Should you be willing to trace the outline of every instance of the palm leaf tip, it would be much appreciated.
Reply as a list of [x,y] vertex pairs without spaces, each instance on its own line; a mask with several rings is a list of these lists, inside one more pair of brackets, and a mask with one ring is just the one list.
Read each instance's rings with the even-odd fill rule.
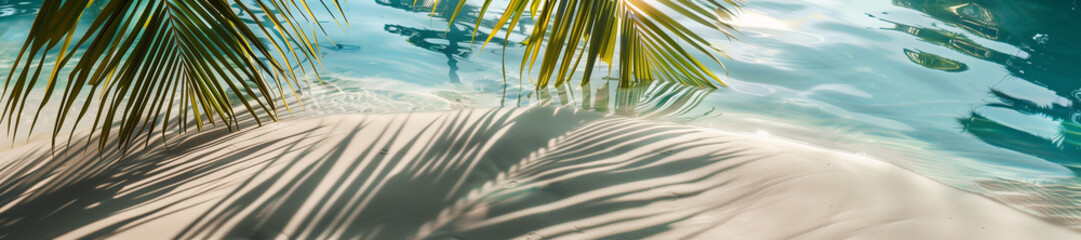
[[[620,87],[629,87],[655,80],[667,80],[689,85],[707,87],[724,86],[724,82],[708,67],[691,54],[697,53],[706,56],[709,60],[724,68],[718,56],[727,57],[716,45],[711,43],[680,21],[691,22],[715,29],[729,39],[735,39],[736,28],[727,23],[744,3],[740,0],[707,0],[701,1],[687,0],[512,0],[508,4],[483,46],[504,29],[513,29],[525,14],[536,20],[529,38],[526,42],[520,75],[532,71],[539,66],[539,79],[535,82],[536,88],[543,88],[553,83],[557,87],[569,81],[579,72],[583,85],[588,84],[598,60],[619,68]],[[478,26],[493,0],[485,0],[477,21]],[[689,21],[677,20],[672,13],[685,17]],[[585,58],[583,70],[578,68]],[[457,9],[451,19],[461,12]],[[510,38],[507,30],[504,39]]]
[[[206,122],[220,122],[234,130],[239,124],[239,111],[249,112],[261,124],[260,115],[276,121],[279,102],[286,105],[284,89],[292,89],[300,77],[292,69],[315,70],[315,61],[307,61],[309,69],[302,64],[303,60],[319,58],[312,39],[296,18],[316,19],[306,2],[291,0],[255,0],[252,7],[241,1],[163,0],[121,1],[45,0],[5,83],[2,97],[4,104],[1,121],[6,121],[9,133],[18,132],[25,113],[34,113],[29,132],[37,124],[44,109],[52,103],[57,111],[53,129],[54,142],[63,128],[92,120],[91,137],[97,137],[99,150],[112,140],[118,140],[121,149],[160,125],[162,133],[172,125],[185,132],[191,119],[199,129]],[[258,18],[242,19],[241,14],[254,15],[256,11],[265,13],[271,23],[261,22]],[[44,93],[40,104],[29,104],[28,95]],[[312,28],[322,28],[316,20]],[[47,60],[55,64],[41,64]],[[44,87],[36,86],[45,81]]]

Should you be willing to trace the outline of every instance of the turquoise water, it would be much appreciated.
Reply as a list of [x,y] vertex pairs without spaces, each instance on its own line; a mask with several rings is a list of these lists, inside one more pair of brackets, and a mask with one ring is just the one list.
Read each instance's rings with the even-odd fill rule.
[[[1081,74],[1072,67],[1081,63],[1081,29],[1072,25],[1081,19],[1081,0],[1034,1],[987,1],[851,0],[829,1],[753,0],[733,23],[743,32],[739,41],[728,41],[722,34],[702,29],[703,36],[724,47],[733,59],[725,61],[730,87],[714,90],[663,85],[620,92],[599,81],[586,88],[574,86],[532,91],[528,79],[517,79],[522,48],[512,43],[506,46],[509,85],[503,89],[501,46],[471,49],[467,39],[474,26],[462,23],[447,29],[446,8],[412,7],[410,1],[379,0],[353,2],[349,9],[356,13],[350,33],[331,37],[344,47],[328,52],[324,61],[333,89],[320,89],[328,102],[364,104],[327,104],[349,111],[391,112],[502,106],[555,105],[666,119],[727,130],[772,135],[882,159],[956,187],[981,193],[1032,213],[1074,226],[1081,225],[1078,197],[1081,168]],[[520,33],[511,37],[511,42],[526,37]],[[482,33],[491,29],[490,23],[480,26]],[[657,91],[668,87],[678,91]]]
[[[506,46],[491,43],[485,50],[469,43],[477,6],[467,4],[466,17],[448,28],[446,20],[455,0],[444,0],[436,10],[423,0],[414,8],[411,0],[353,0],[346,6],[351,24],[345,31],[329,31],[333,43],[323,42],[323,85],[312,83],[301,93],[308,97],[306,115],[361,112],[370,113],[424,111],[485,107],[546,105],[572,107],[787,138],[842,151],[858,153],[896,164],[947,184],[991,197],[1029,212],[1078,228],[1081,222],[1081,140],[1081,74],[1075,69],[1081,62],[1081,28],[1074,26],[1081,18],[1081,0],[1016,1],[1012,0],[750,0],[734,23],[742,32],[739,41],[729,41],[720,33],[701,28],[700,34],[725,49],[732,59],[726,60],[728,89],[702,89],[661,83],[630,90],[616,90],[614,81],[596,81],[587,87],[569,86],[533,91],[528,77],[519,80],[517,66],[523,50],[519,45],[530,24],[514,30]],[[28,22],[23,5],[0,0],[0,21],[10,23],[0,27],[0,46],[6,55],[17,46]],[[481,34],[492,29],[494,20],[479,25]],[[508,74],[504,75],[503,48]],[[9,7],[17,14],[5,15]]]

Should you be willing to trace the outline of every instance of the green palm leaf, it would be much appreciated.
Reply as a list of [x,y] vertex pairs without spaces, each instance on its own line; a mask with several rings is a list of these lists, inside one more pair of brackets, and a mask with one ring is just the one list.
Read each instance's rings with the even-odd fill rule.
[[[3,104],[0,121],[5,121],[8,133],[18,133],[22,125],[29,124],[29,133],[37,125],[47,104],[56,103],[57,113],[52,129],[54,143],[65,126],[71,129],[93,116],[91,138],[97,138],[98,148],[104,148],[111,138],[118,138],[121,149],[159,127],[163,134],[173,126],[183,132],[193,125],[201,130],[203,124],[221,122],[232,130],[239,126],[239,111],[248,112],[259,124],[263,119],[277,120],[279,105],[289,108],[285,95],[309,72],[315,73],[318,59],[316,31],[324,31],[307,2],[302,0],[209,0],[109,0],[92,5],[93,0],[45,0],[7,79],[0,100]],[[697,23],[714,28],[731,38],[734,27],[713,19],[726,18],[739,3],[732,0],[601,0],[595,1],[511,0],[485,45],[506,25],[512,30],[526,12],[537,20],[522,59],[522,72],[531,71],[539,59],[540,77],[534,84],[539,89],[553,83],[558,87],[572,78],[583,58],[582,84],[588,84],[598,60],[619,67],[620,87],[628,87],[658,79],[696,86],[715,87],[714,82],[723,85],[719,78],[690,53],[702,52],[723,68],[717,56],[725,54],[668,14],[677,13]],[[335,19],[335,12],[345,17],[338,1],[322,0],[322,7]],[[238,16],[266,12],[268,21],[252,23]],[[492,1],[486,0],[477,19],[481,22]],[[84,13],[96,14],[88,25],[80,24]],[[41,102],[35,104],[28,96],[42,94]],[[24,115],[33,115],[31,122],[21,123]],[[455,12],[460,12],[466,1],[459,1]]]
[[[511,0],[489,37],[485,41],[485,45],[506,25],[512,30],[527,11],[537,20],[530,38],[526,43],[521,72],[532,71],[539,60],[539,79],[533,83],[538,88],[544,88],[552,82],[558,87],[571,79],[581,60],[585,57],[585,68],[582,72],[582,84],[588,84],[598,59],[610,65],[618,64],[620,87],[628,87],[657,79],[663,79],[696,86],[715,87],[714,82],[725,85],[713,72],[695,58],[685,46],[704,54],[723,67],[717,55],[727,56],[668,13],[675,12],[697,23],[716,29],[728,37],[733,38],[734,27],[714,19],[727,19],[742,2],[738,0],[595,0]],[[491,4],[493,0],[486,0],[478,18],[478,23]],[[467,1],[460,1],[456,8],[460,9]]]
[[[45,80],[44,97],[33,114],[30,130],[37,124],[47,104],[58,101],[58,111],[53,129],[54,144],[63,127],[77,125],[92,115],[99,148],[104,148],[108,140],[116,137],[122,149],[142,133],[148,133],[160,125],[163,134],[169,126],[178,126],[182,132],[190,126],[188,119],[195,119],[194,125],[201,129],[203,123],[220,121],[232,129],[238,126],[238,116],[233,107],[237,105],[260,121],[259,112],[276,121],[279,104],[289,107],[283,93],[294,86],[307,70],[317,67],[311,60],[305,68],[302,60],[317,59],[316,39],[304,29],[323,29],[317,22],[309,20],[308,26],[293,20],[299,16],[314,19],[315,15],[304,0],[256,0],[252,2],[213,0],[112,0],[92,6],[93,0],[45,0],[4,86],[2,101],[4,106],[0,121],[6,121],[8,133],[19,132],[20,124],[30,95],[36,94],[34,86]],[[267,14],[271,22],[253,27],[242,21],[238,14],[254,15],[254,11],[280,14]],[[83,13],[97,12],[88,25],[80,25]],[[300,68],[300,77],[293,69]]]

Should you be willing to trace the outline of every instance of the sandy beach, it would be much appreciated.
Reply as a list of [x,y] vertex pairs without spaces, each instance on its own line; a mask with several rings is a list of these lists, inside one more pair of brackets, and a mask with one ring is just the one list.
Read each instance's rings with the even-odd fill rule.
[[48,139],[37,139],[0,152],[0,239],[88,238],[153,239],[777,239],[1081,239],[1081,233],[971,193],[952,188],[883,161],[794,142],[774,136],[735,133],[662,122],[623,118],[569,109],[522,108],[398,114],[342,115],[281,121],[232,133],[222,129],[179,135],[155,136],[146,148],[137,148],[118,160],[119,153],[85,150],[77,140],[73,148],[50,152]]

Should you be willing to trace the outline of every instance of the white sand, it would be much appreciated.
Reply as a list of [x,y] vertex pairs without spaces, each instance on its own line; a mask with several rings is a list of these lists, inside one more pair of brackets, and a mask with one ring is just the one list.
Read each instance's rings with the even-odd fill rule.
[[93,161],[93,152],[80,152],[49,161],[48,141],[39,141],[0,153],[0,236],[16,239],[111,237],[127,239],[193,238],[470,239],[594,239],[607,237],[618,239],[829,239],[852,238],[883,239],[1081,239],[1081,233],[1044,221],[983,197],[946,186],[882,161],[800,144],[774,137],[740,134],[649,121],[605,117],[598,114],[545,108],[380,115],[346,115],[280,122],[231,134],[222,130],[172,137],[167,151],[156,146],[131,153],[124,160],[112,162]]

